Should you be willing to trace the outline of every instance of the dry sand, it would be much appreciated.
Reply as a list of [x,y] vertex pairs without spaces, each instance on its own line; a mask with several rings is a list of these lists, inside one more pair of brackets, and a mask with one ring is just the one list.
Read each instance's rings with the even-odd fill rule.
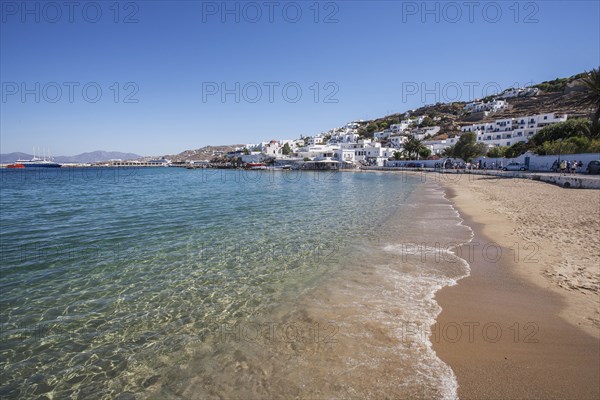
[[459,398],[600,398],[600,319],[599,315],[600,259],[600,191],[565,189],[536,181],[467,175],[449,176],[426,174],[426,178],[441,181],[467,224],[475,230],[475,236],[468,248],[463,248],[463,255],[471,255],[471,276],[460,281],[457,286],[442,289],[436,297],[443,310],[431,338],[438,355],[453,368],[458,378]]

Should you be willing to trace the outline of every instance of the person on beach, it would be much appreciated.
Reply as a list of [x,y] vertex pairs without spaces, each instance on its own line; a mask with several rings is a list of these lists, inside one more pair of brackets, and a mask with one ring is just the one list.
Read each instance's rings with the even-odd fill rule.
[[560,170],[563,175],[564,175],[567,168],[567,162],[566,160],[562,160],[560,164]]
[[558,172],[558,160],[555,160],[552,165],[551,170],[553,172]]
[[571,164],[571,168],[572,174],[575,174],[577,169],[577,166],[578,164],[576,160],[573,160]]

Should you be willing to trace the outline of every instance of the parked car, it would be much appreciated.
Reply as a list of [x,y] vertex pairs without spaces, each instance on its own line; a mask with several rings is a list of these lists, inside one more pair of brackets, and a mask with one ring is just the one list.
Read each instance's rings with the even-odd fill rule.
[[587,168],[586,167],[586,172],[589,174],[600,174],[600,160],[594,160],[590,162],[589,161]]
[[517,163],[509,163],[502,169],[505,171],[525,171],[528,169],[526,165],[525,164]]

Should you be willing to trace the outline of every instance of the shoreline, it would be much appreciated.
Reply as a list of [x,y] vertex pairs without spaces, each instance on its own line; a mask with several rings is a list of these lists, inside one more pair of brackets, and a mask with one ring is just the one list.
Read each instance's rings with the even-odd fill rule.
[[[543,275],[553,263],[560,263],[561,255],[557,239],[536,242],[535,257],[527,257],[534,253],[525,251],[528,242],[514,235],[515,231],[535,222],[509,218],[510,214],[506,209],[499,212],[493,200],[482,204],[483,193],[511,189],[480,187],[490,183],[483,178],[467,181],[442,182],[446,194],[474,234],[471,244],[460,246],[462,257],[467,259],[471,267],[471,275],[459,281],[457,285],[443,288],[437,292],[435,298],[442,309],[432,330],[431,341],[436,354],[454,370],[459,384],[458,398],[600,398],[600,387],[598,383],[600,351],[597,318],[597,290],[569,291],[559,287],[549,274]],[[555,191],[569,190],[529,181],[527,185],[545,185],[547,189]],[[521,193],[525,187],[516,187]]]

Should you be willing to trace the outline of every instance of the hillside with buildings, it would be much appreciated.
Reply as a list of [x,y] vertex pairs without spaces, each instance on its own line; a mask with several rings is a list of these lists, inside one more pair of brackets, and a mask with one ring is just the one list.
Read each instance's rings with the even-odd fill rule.
[[435,120],[426,119],[424,126],[431,125],[439,126],[440,130],[434,139],[441,139],[460,133],[463,126],[475,123],[489,123],[497,119],[518,118],[524,116],[551,113],[568,114],[569,118],[589,117],[591,109],[578,103],[579,93],[585,88],[580,78],[583,74],[578,74],[568,78],[561,78],[525,88],[508,89],[496,96],[490,96],[484,99],[476,99],[471,102],[463,102],[441,103],[429,105],[404,113],[390,115],[367,121],[360,121],[359,132],[364,137],[370,137],[378,130],[384,130],[390,126],[410,117],[428,117]]
[[173,165],[216,166],[222,165],[235,166],[266,164],[316,169],[357,168],[361,166],[384,166],[391,162],[412,159],[436,159],[444,156],[446,149],[455,145],[464,133],[473,133],[477,143],[490,149],[526,144],[541,128],[575,118],[589,118],[593,110],[581,104],[581,94],[586,87],[581,79],[584,73],[567,78],[562,78],[523,88],[510,88],[496,95],[467,102],[440,103],[367,121],[360,120],[310,136],[304,136],[294,139],[273,139],[257,143],[222,146],[209,146],[172,155],[164,155],[161,160]]

